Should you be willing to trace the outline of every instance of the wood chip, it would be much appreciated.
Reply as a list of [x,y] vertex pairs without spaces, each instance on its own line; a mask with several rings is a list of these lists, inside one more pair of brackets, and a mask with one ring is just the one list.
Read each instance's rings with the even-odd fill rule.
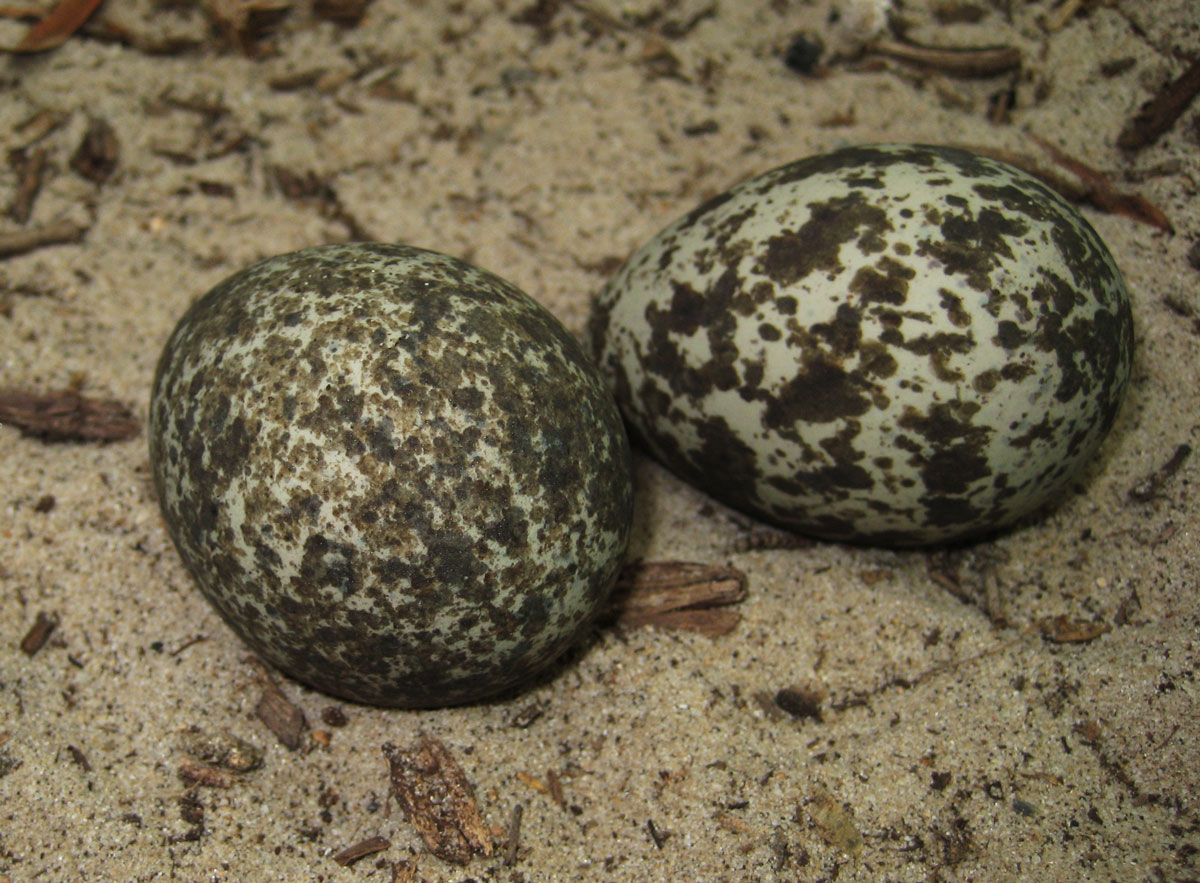
[[297,750],[300,746],[303,734],[308,725],[302,710],[290,702],[278,686],[268,679],[264,685],[263,691],[255,710],[256,715],[276,736],[281,744],[290,750]]
[[383,746],[383,752],[389,761],[392,789],[405,815],[434,855],[447,862],[466,865],[474,855],[492,856],[493,848],[489,831],[480,814],[471,784],[447,748],[436,739],[422,732],[417,743],[407,748],[399,748],[390,743]]
[[99,118],[92,118],[85,133],[70,162],[71,167],[82,176],[96,183],[102,183],[116,170],[119,152],[119,143],[114,129],[106,120]]
[[689,562],[669,561],[665,562],[643,562],[625,566],[618,579],[612,606],[618,623],[628,627],[651,625],[664,628],[693,630],[711,637],[727,633],[740,621],[740,615],[731,611],[710,609],[717,606],[733,604],[745,598],[747,581],[744,573],[732,567]]
[[20,648],[27,656],[32,657],[44,646],[53,631],[57,626],[59,621],[57,616],[42,611],[37,614],[35,621],[25,635],[20,644]]
[[0,389],[0,423],[10,424],[20,429],[23,435],[51,442],[74,441],[112,441],[130,439],[139,433],[140,425],[128,408],[116,401],[87,398],[70,389],[44,394],[14,389]]
[[362,18],[370,0],[314,0],[313,13],[318,17],[333,21],[343,25],[356,25]]
[[209,787],[227,789],[232,786],[232,780],[229,775],[207,764],[186,757],[180,764],[177,771],[180,779],[192,783]]
[[793,686],[779,690],[774,697],[775,704],[794,718],[812,718],[818,721],[822,720],[821,704],[827,696],[824,691],[797,686]]
[[67,219],[60,219],[39,226],[0,233],[0,258],[24,254],[45,246],[78,242],[87,234],[88,228]]
[[1118,146],[1126,150],[1135,150],[1152,143],[1172,127],[1200,91],[1200,60],[1196,60],[1178,79],[1167,84],[1155,98],[1143,105],[1122,131],[1117,140]]
[[1021,52],[1014,47],[1003,46],[972,48],[943,48],[929,47],[893,40],[880,40],[871,44],[867,51],[954,76],[970,78],[996,76],[1019,68],[1022,62]]
[[345,849],[333,856],[333,861],[342,866],[348,866],[362,858],[385,850],[391,846],[390,841],[381,836],[375,836],[361,841]]
[[71,36],[91,15],[99,4],[100,0],[62,0],[40,21],[30,29],[20,41],[8,51],[19,53],[28,53],[44,51],[58,46]]
[[1037,621],[1036,625],[1038,629],[1046,639],[1054,643],[1082,643],[1090,641],[1111,630],[1107,623],[1081,620],[1072,620],[1065,616],[1049,617]]

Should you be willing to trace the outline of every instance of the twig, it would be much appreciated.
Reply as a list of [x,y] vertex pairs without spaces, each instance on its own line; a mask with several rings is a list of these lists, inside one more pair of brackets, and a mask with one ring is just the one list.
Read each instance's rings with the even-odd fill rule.
[[66,219],[62,219],[40,226],[14,231],[0,233],[0,258],[23,254],[45,246],[77,242],[83,238],[89,228]]
[[516,861],[518,857],[520,829],[524,810],[522,804],[517,803],[512,810],[508,827],[507,838],[503,860],[504,866],[512,866]]
[[34,201],[41,186],[47,156],[45,148],[37,148],[27,153],[20,151],[13,155],[13,163],[17,170],[18,186],[8,210],[9,216],[19,224],[23,224],[29,219]]
[[936,70],[953,76],[968,77],[990,77],[1010,71],[1020,67],[1022,60],[1020,51],[1014,47],[1005,46],[970,48],[941,48],[920,46],[916,44],[887,39],[875,41],[867,47],[867,51]]
[[1126,126],[1118,138],[1117,143],[1122,149],[1132,151],[1152,143],[1172,126],[1200,91],[1200,60],[1196,60],[1180,77],[1166,85],[1155,98],[1143,105]]

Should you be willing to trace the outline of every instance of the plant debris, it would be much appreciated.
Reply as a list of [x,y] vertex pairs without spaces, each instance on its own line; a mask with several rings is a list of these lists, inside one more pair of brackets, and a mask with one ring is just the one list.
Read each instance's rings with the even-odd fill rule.
[[17,53],[32,53],[51,49],[63,43],[83,25],[99,5],[100,0],[61,0],[44,18],[31,28],[19,42],[8,50]]
[[807,798],[807,807],[808,813],[823,840],[829,845],[840,852],[853,857],[861,854],[864,848],[864,839],[854,823],[853,816],[825,789],[818,785],[811,789]]
[[1037,628],[1046,639],[1054,643],[1083,643],[1088,642],[1111,630],[1111,626],[1106,623],[1069,619],[1066,615],[1055,617],[1048,617],[1038,620],[1035,624]]
[[524,809],[522,804],[518,803],[512,809],[508,826],[503,861],[504,866],[512,866],[517,861],[518,855],[520,830]]
[[261,766],[263,761],[263,750],[244,740],[229,734],[211,734],[194,725],[184,729],[181,740],[181,746],[185,753],[198,760],[239,773],[251,771]]
[[447,862],[466,865],[474,855],[491,856],[493,851],[490,834],[479,812],[472,786],[450,752],[441,742],[422,732],[417,743],[407,748],[399,748],[389,742],[381,748],[389,763],[392,789],[408,821],[417,831],[433,854]]
[[9,158],[18,178],[18,185],[8,209],[9,217],[19,224],[24,224],[29,219],[34,201],[41,187],[43,173],[46,165],[47,153],[44,148],[36,148],[30,151],[20,150],[11,152]]
[[1180,77],[1169,83],[1151,100],[1140,107],[1138,111],[1118,136],[1117,145],[1124,150],[1133,151],[1152,143],[1172,127],[1200,91],[1200,60],[1196,60]]
[[204,9],[213,25],[228,45],[238,47],[248,54],[253,54],[253,43],[264,35],[271,27],[279,22],[292,8],[292,0],[205,0]]
[[17,427],[24,436],[38,438],[48,442],[81,441],[119,441],[135,437],[140,432],[140,424],[128,408],[116,401],[87,398],[70,389],[46,394],[40,394],[14,389],[0,389],[0,423],[7,423]]
[[223,789],[229,789],[232,785],[232,780],[227,774],[210,765],[190,758],[186,758],[180,762],[177,772],[181,780],[192,784]]
[[99,118],[91,118],[84,135],[70,162],[71,167],[82,176],[96,183],[103,183],[116,169],[119,152],[119,143],[114,129],[106,120]]
[[953,76],[968,78],[980,78],[994,76],[1012,71],[1021,66],[1022,58],[1020,51],[1014,47],[1002,46],[971,48],[942,48],[922,46],[914,43],[885,39],[870,43],[866,52],[881,55]]
[[0,233],[0,258],[24,254],[45,246],[79,242],[90,229],[67,219],[60,219],[40,226],[14,231]]
[[276,736],[282,745],[293,751],[299,748],[302,736],[308,725],[302,710],[290,702],[279,687],[267,675],[264,679],[263,691],[255,710],[255,714]]
[[342,866],[348,866],[362,858],[385,850],[391,846],[390,841],[381,836],[375,836],[363,840],[341,851],[333,856],[333,861]]
[[1048,169],[1036,158],[1026,153],[993,149],[986,146],[967,145],[969,149],[1017,167],[1038,179],[1069,201],[1088,204],[1104,212],[1122,215],[1173,234],[1173,225],[1162,211],[1140,195],[1117,190],[1107,176],[1034,135],[1030,135],[1031,139],[1046,151],[1056,165],[1065,170],[1067,174]]
[[651,625],[662,628],[692,630],[713,638],[726,634],[740,622],[740,615],[732,611],[713,608],[739,602],[745,598],[747,581],[744,573],[732,567],[686,562],[637,562],[623,568],[617,582],[612,605],[617,623],[629,627]]
[[37,615],[35,621],[23,638],[20,644],[20,648],[27,656],[32,657],[43,647],[58,624],[58,616],[41,611]]
[[1146,503],[1158,496],[1165,484],[1179,471],[1190,456],[1192,449],[1190,445],[1186,443],[1179,444],[1171,457],[1162,467],[1138,481],[1128,492],[1128,500],[1137,503]]
[[774,704],[794,718],[811,718],[821,722],[822,718],[821,704],[826,697],[825,691],[796,686],[792,686],[779,690],[774,697]]

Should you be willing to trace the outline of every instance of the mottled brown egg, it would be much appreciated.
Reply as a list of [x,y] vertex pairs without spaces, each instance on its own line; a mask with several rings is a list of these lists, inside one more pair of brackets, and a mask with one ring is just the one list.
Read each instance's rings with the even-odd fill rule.
[[474,701],[523,684],[561,653],[604,605],[626,549],[631,524],[632,484],[628,445],[614,401],[579,344],[546,310],[503,279],[442,254],[397,245],[355,244],[311,248],[263,261],[225,280],[189,308],[165,346],[155,377],[150,408],[150,454],[162,512],[185,566],[227,623],[260,655],[303,682],[348,700],[391,706],[424,707]]
[[600,293],[590,326],[592,348],[635,435],[672,470],[732,506],[789,529],[832,539],[894,546],[958,541],[1006,526],[1054,498],[1095,454],[1115,418],[1129,379],[1133,350],[1132,316],[1124,283],[1107,248],[1080,213],[1037,180],[1013,167],[964,150],[911,143],[851,147],[798,161],[739,184],[671,224],[635,253]]

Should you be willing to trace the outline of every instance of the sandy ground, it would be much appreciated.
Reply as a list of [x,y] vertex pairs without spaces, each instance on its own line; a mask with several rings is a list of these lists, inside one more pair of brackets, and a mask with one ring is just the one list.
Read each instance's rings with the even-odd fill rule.
[[[717,640],[682,631],[600,629],[551,676],[521,695],[479,706],[413,713],[343,705],[344,727],[323,722],[332,700],[284,678],[280,686],[311,723],[300,750],[288,751],[254,713],[262,684],[244,649],[192,586],[166,536],[149,485],[145,438],[105,444],[51,444],[0,428],[0,880],[1087,880],[1182,881],[1200,878],[1197,457],[1164,469],[1182,445],[1200,445],[1200,271],[1186,256],[1200,233],[1200,128],[1194,107],[1157,143],[1129,155],[1113,145],[1135,109],[1200,54],[1200,26],[1192,0],[1093,2],[1051,31],[1060,3],[906,1],[909,40],[947,46],[1013,45],[1024,55],[1021,73],[970,80],[878,59],[803,78],[780,61],[796,32],[822,35],[830,53],[853,42],[852,9],[830,23],[831,2],[564,2],[376,0],[356,27],[319,20],[301,1],[246,52],[222,49],[203,14],[187,5],[111,0],[96,21],[54,52],[0,61],[0,148],[46,151],[47,168],[27,227],[64,219],[88,226],[86,238],[0,261],[0,385],[46,391],[79,384],[84,394],[126,402],[144,419],[155,358],[190,300],[253,259],[317,243],[365,237],[429,247],[474,261],[520,285],[579,333],[592,295],[620,259],[671,219],[745,176],[852,141],[911,140],[982,145],[1044,157],[1034,134],[1158,205],[1176,226],[1174,236],[1120,215],[1084,209],[1113,252],[1131,290],[1139,350],[1126,406],[1098,460],[1051,514],[1000,538],[947,553],[830,546],[734,551],[757,527],[640,457],[634,556],[735,565],[749,577],[740,626]],[[524,807],[515,854],[456,867],[431,856],[390,795],[383,743],[412,744],[423,730],[458,758],[503,854],[514,806]],[[242,738],[264,752],[260,768],[222,773],[229,787],[191,786],[178,773],[195,751],[188,727],[215,739]],[[115,171],[97,183],[70,165],[91,117],[109,123],[120,146]],[[820,717],[791,717],[771,699],[785,686],[821,695]],[[59,620],[47,644],[30,657],[18,647],[42,611]],[[374,835],[391,846],[346,868],[331,856]],[[988,122],[989,97],[1014,87],[1009,121]],[[17,193],[19,162],[0,167],[3,200]],[[57,124],[32,146],[29,122],[48,110]],[[14,44],[26,25],[2,21],[0,43]]]

